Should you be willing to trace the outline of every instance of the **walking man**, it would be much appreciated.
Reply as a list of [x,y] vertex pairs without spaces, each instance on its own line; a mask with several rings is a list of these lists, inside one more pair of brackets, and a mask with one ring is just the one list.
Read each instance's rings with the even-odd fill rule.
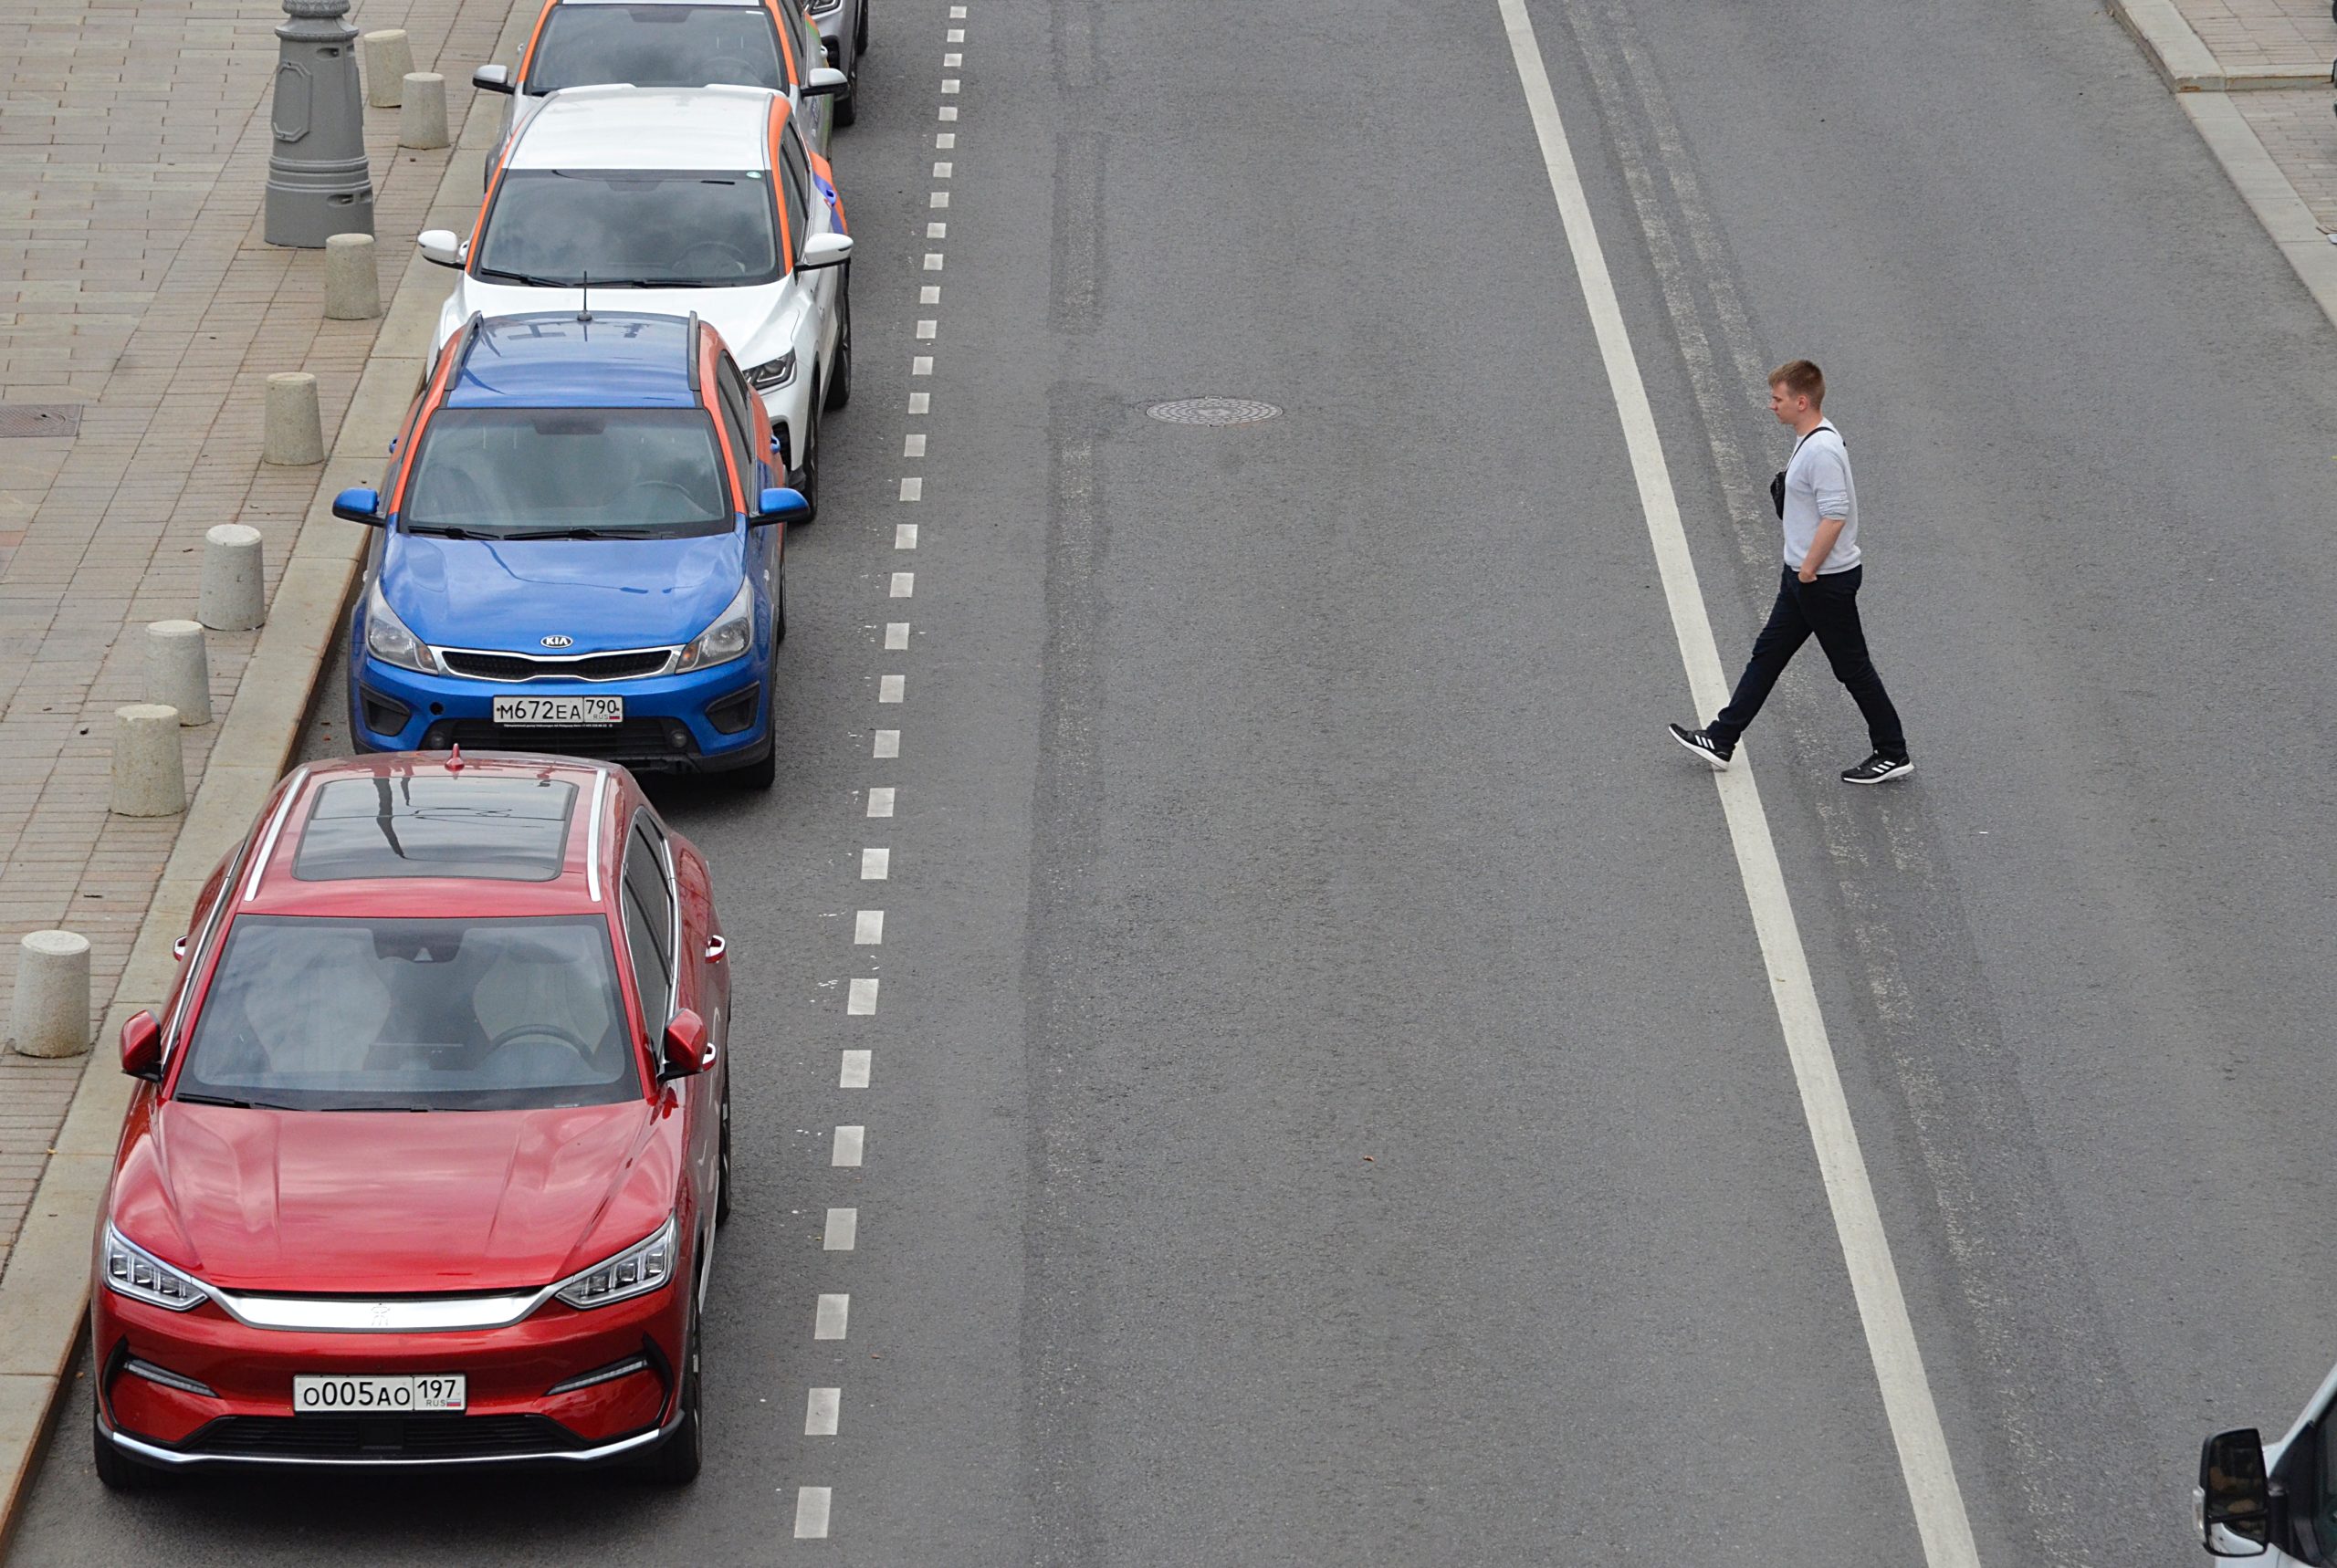
[[1856,494],[1841,434],[1822,414],[1824,379],[1817,364],[1798,359],[1781,366],[1769,376],[1770,407],[1777,420],[1794,430],[1797,441],[1786,470],[1772,483],[1784,528],[1784,562],[1778,595],[1727,706],[1702,730],[1670,725],[1672,737],[1717,770],[1728,769],[1737,743],[1796,652],[1813,633],[1867,722],[1873,754],[1839,775],[1845,783],[1869,785],[1905,777],[1913,769],[1897,713],[1869,655],[1855,599],[1862,578]]

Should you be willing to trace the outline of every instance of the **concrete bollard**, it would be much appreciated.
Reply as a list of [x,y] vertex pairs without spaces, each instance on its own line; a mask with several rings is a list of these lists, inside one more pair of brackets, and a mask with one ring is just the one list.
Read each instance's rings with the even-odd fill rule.
[[208,725],[212,718],[206,645],[201,623],[193,621],[169,620],[150,623],[147,628],[145,696],[147,703],[172,706],[177,710],[183,726]]
[[407,34],[398,28],[362,33],[360,42],[362,70],[368,103],[374,108],[399,108],[404,77],[414,68]]
[[326,243],[325,290],[324,316],[330,319],[351,320],[379,318],[383,312],[372,235],[341,234],[329,236]]
[[117,707],[111,761],[110,811],[123,816],[152,818],[180,814],[186,807],[186,786],[179,733],[181,718],[176,708],[158,704],[137,704]]
[[69,931],[50,929],[32,931],[21,938],[8,1044],[15,1052],[30,1057],[57,1058],[80,1054],[90,1048],[90,944],[86,937]]
[[312,374],[299,371],[271,373],[267,380],[263,436],[263,460],[270,465],[307,466],[323,462],[325,455],[316,381]]
[[449,145],[448,122],[445,78],[439,73],[411,72],[404,76],[400,120],[399,145],[418,149],[442,149]]
[[248,631],[261,626],[266,620],[265,586],[262,572],[262,542],[259,531],[245,524],[218,524],[206,530],[198,615],[202,626],[225,631]]

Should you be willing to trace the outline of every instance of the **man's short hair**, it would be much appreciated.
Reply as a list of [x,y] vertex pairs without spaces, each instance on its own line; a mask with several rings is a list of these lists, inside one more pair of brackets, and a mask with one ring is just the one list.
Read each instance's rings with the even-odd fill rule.
[[1822,407],[1825,392],[1825,380],[1819,367],[1808,360],[1796,360],[1781,365],[1770,373],[1768,381],[1772,387],[1781,387],[1790,396],[1806,396],[1813,408]]

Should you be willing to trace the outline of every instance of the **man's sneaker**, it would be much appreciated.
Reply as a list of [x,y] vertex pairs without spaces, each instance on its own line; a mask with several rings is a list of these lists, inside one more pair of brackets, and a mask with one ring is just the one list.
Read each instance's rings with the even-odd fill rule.
[[1680,745],[1695,754],[1716,771],[1726,771],[1730,765],[1734,750],[1733,745],[1724,745],[1714,740],[1703,729],[1691,730],[1673,723],[1668,727],[1672,735]]
[[1877,752],[1860,763],[1843,771],[1839,777],[1845,783],[1856,785],[1872,785],[1904,777],[1913,771],[1913,760],[1904,755],[1894,758]]

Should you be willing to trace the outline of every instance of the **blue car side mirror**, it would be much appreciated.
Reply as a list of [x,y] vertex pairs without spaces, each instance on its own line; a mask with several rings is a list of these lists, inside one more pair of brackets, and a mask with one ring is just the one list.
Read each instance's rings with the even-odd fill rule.
[[798,491],[791,488],[774,487],[762,489],[759,497],[758,510],[749,519],[749,526],[764,526],[806,520],[811,517],[812,509],[810,501]]
[[331,509],[335,517],[378,527],[383,520],[379,514],[380,497],[374,489],[364,487],[351,487],[340,492],[333,500]]

